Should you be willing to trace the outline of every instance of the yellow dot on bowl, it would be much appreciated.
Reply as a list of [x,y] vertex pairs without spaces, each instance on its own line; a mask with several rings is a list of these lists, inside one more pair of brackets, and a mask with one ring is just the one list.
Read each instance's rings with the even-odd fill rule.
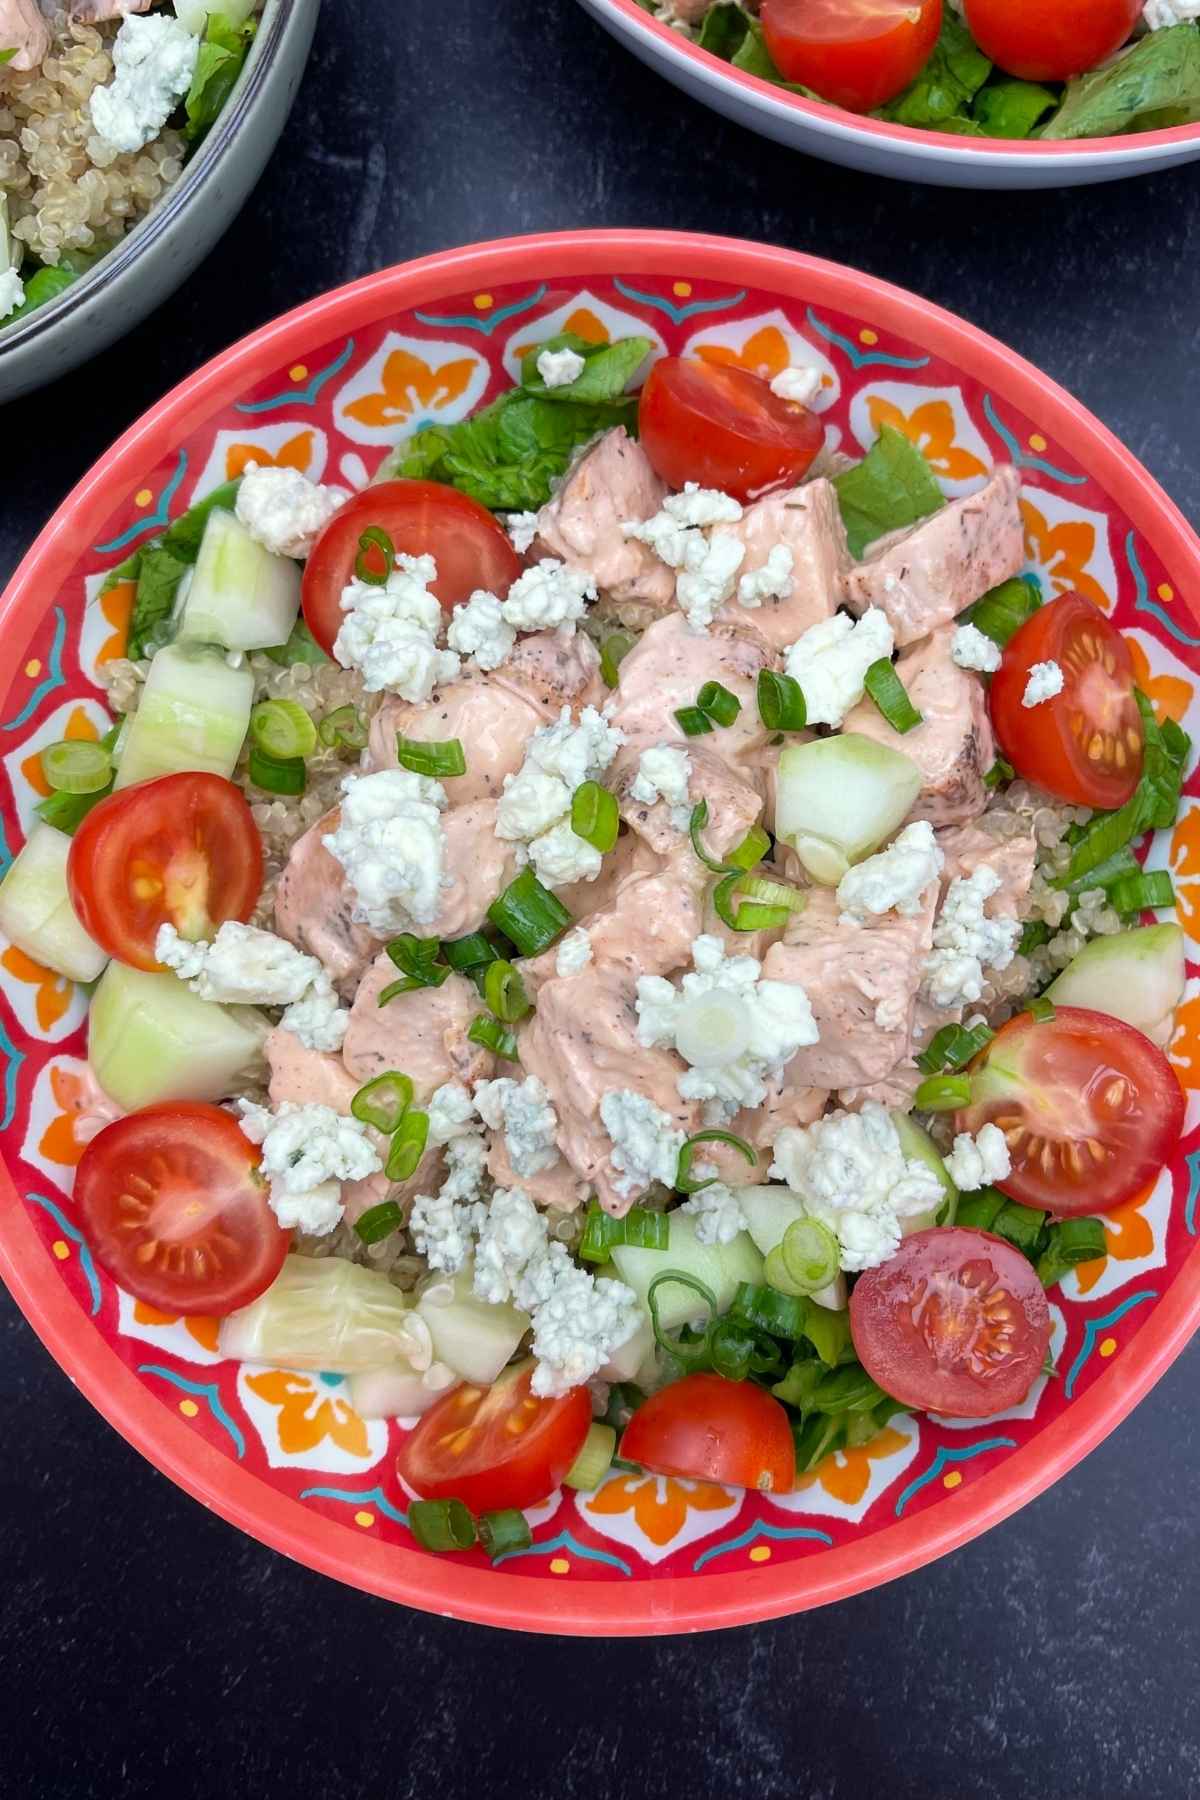
[[32,679],[37,677],[41,672],[43,666],[40,659],[34,658],[28,661],[25,666],[25,671],[26,676]]
[[289,370],[289,377],[292,381],[297,382],[303,381],[307,378],[309,371],[307,365],[302,363],[298,363]]
[[1159,599],[1166,603],[1171,602],[1175,596],[1175,592],[1172,586],[1168,583],[1161,583],[1157,589],[1157,595]]
[[557,1575],[563,1575],[569,1572],[571,1566],[568,1559],[561,1557],[553,1557],[549,1564],[549,1569],[552,1574]]
[[1029,439],[1029,447],[1034,451],[1038,453],[1044,452],[1047,448],[1047,441],[1040,433],[1033,433]]
[[185,1398],[179,1402],[179,1410],[186,1418],[193,1418],[197,1416],[199,1409],[195,1401],[191,1399]]
[[1102,1358],[1107,1358],[1112,1356],[1116,1351],[1118,1347],[1117,1340],[1111,1336],[1106,1338],[1099,1344],[1099,1353]]
[[770,1558],[772,1553],[770,1545],[760,1544],[749,1549],[749,1560],[756,1563],[767,1562]]
[[878,335],[872,328],[863,328],[859,334],[859,340],[865,345],[872,346],[878,343]]
[[375,1515],[368,1510],[357,1510],[353,1516],[356,1524],[365,1529],[370,1528],[375,1522]]
[[138,491],[134,498],[137,506],[143,508],[149,505],[153,499],[153,490],[144,488]]
[[476,295],[473,303],[476,309],[480,311],[485,311],[489,309],[493,306],[494,302],[493,296],[489,293],[484,292]]
[[68,1259],[70,1255],[70,1247],[64,1240],[60,1239],[54,1241],[51,1247],[53,1255],[60,1261]]
[[961,1471],[956,1470],[952,1470],[943,1477],[943,1486],[948,1490],[952,1490],[960,1485],[963,1479]]
[[691,283],[684,281],[676,281],[673,285],[673,293],[678,297],[685,298],[691,295],[693,290]]

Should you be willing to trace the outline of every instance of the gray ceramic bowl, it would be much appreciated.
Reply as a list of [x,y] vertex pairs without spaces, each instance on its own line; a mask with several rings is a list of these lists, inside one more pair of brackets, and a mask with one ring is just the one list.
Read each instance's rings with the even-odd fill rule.
[[263,170],[289,114],[311,46],[320,0],[266,0],[259,31],[235,89],[200,149],[165,198],[95,268],[56,299],[0,333],[0,403],[46,384],[122,337],[182,284],[230,225]]

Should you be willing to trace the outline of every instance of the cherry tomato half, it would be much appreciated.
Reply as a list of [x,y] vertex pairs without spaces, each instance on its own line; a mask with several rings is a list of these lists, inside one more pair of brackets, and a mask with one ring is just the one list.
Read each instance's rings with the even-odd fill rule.
[[761,19],[767,47],[775,64],[787,80],[807,86],[826,101],[854,112],[867,113],[889,102],[913,81],[932,53],[941,29],[944,0],[763,0]]
[[640,441],[656,471],[671,487],[682,489],[688,480],[729,494],[744,502],[777,487],[800,481],[824,443],[824,430],[817,416],[800,404],[781,399],[761,377],[737,368],[689,358],[663,358],[654,365],[644,385],[639,404]]
[[[1121,806],[1132,796],[1142,773],[1145,732],[1134,694],[1135,676],[1127,642],[1090,601],[1075,592],[1063,594],[1034,613],[1009,641],[991,685],[988,704],[1001,750],[1019,774],[1072,803],[1108,810]],[[1029,707],[1022,704],[1030,671],[1036,662],[1057,662],[1065,681],[1060,693]]]
[[638,1408],[622,1436],[621,1455],[657,1473],[777,1493],[790,1491],[795,1482],[795,1450],[786,1409],[765,1390],[749,1382],[734,1382],[712,1373],[691,1374],[653,1394]]
[[983,52],[1008,74],[1032,81],[1062,81],[1095,68],[1124,44],[1143,10],[1144,0],[965,0],[966,23]]
[[1038,1021],[1025,1012],[1008,1021],[971,1066],[972,1104],[956,1115],[956,1130],[976,1133],[984,1123],[995,1123],[1006,1134],[1012,1163],[1011,1174],[996,1184],[1018,1201],[1065,1216],[1110,1210],[1143,1189],[1168,1158],[1182,1133],[1185,1104],[1180,1084],[1164,1052],[1134,1027],[1099,1011],[1058,1006],[1052,1019]]
[[1021,1403],[1043,1366],[1051,1338],[1051,1318],[1043,1287],[1030,1261],[1005,1240],[978,1229],[929,1228],[905,1239],[894,1256],[860,1276],[850,1298],[851,1333],[860,1362],[881,1388],[907,1406],[955,1417],[987,1417]]
[[430,481],[397,479],[370,486],[355,495],[334,515],[317,539],[303,572],[302,609],[311,633],[329,655],[343,618],[340,595],[353,577],[362,534],[371,526],[384,529],[398,554],[432,555],[439,571],[431,589],[448,612],[478,588],[504,596],[524,568],[499,521],[479,503],[450,486]]
[[489,1389],[467,1384],[455,1388],[425,1414],[400,1449],[396,1466],[401,1479],[423,1498],[458,1498],[475,1514],[491,1510],[528,1507],[541,1501],[559,1485],[580,1452],[591,1422],[591,1404],[586,1388],[575,1388],[559,1398],[540,1398],[531,1392],[532,1362],[506,1370]]
[[88,813],[73,838],[66,871],[71,901],[84,929],[113,957],[135,968],[158,970],[154,949],[158,929],[168,921],[188,940],[210,936],[223,921],[248,921],[263,887],[262,842],[245,797],[234,784],[212,773],[184,772],[129,786],[102,800]]
[[291,1234],[279,1226],[268,1202],[268,1185],[259,1172],[259,1155],[230,1114],[211,1104],[181,1101],[150,1106],[110,1123],[88,1143],[79,1162],[74,1193],[87,1239],[99,1263],[133,1296],[166,1313],[223,1315],[251,1302],[274,1281],[285,1259]]

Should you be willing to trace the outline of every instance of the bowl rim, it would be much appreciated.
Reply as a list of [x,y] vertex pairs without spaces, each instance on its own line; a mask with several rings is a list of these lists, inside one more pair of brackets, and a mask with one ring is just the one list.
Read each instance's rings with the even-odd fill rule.
[[1200,143],[1200,122],[1140,133],[1081,140],[1051,141],[991,140],[966,137],[869,118],[789,92],[731,65],[648,13],[634,0],[582,0],[583,5],[602,17],[605,12],[625,21],[630,33],[643,32],[678,69],[693,68],[710,86],[732,86],[762,110],[782,121],[804,119],[824,135],[851,143],[892,144],[923,160],[955,163],[973,159],[994,167],[1027,167],[1041,163],[1071,169],[1107,157],[1134,164],[1153,159],[1158,152]]
[[[1018,1454],[956,1493],[862,1541],[788,1563],[669,1581],[569,1584],[459,1566],[368,1537],[312,1511],[237,1466],[166,1409],[108,1344],[61,1280],[5,1165],[0,1170],[0,1272],[28,1321],[77,1387],[155,1467],[237,1528],[320,1573],[423,1611],[502,1627],[553,1634],[631,1636],[715,1629],[770,1619],[854,1595],[922,1566],[1001,1521],[1068,1471],[1121,1421],[1182,1350],[1200,1318],[1200,1240],[1119,1360],[1065,1413]],[[255,381],[383,315],[464,292],[529,280],[549,271],[561,279],[662,274],[685,266],[689,276],[762,288],[871,318],[1001,391],[1090,471],[1179,580],[1179,593],[1200,592],[1200,543],[1173,502],[1116,437],[1058,385],[990,336],[928,301],[851,268],[776,247],[686,232],[605,230],[537,234],[444,251],[378,272],[306,302],[257,330],[183,380],[130,427],[65,498],[24,557],[0,600],[0,627],[15,659],[79,556],[120,499],[190,431]]]
[[7,352],[26,348],[49,335],[81,306],[100,297],[106,289],[123,279],[133,265],[173,230],[181,214],[202,197],[219,174],[245,122],[255,110],[269,81],[276,56],[289,31],[304,17],[306,0],[266,0],[263,18],[235,87],[213,126],[172,187],[126,235],[84,275],[53,300],[37,308],[15,327],[0,330],[0,368]]

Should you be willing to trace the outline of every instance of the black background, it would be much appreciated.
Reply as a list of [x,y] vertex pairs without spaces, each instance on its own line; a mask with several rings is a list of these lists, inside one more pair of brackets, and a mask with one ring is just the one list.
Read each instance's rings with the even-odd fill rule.
[[[363,1800],[713,1796],[713,1800],[998,1797],[1008,1800],[1180,1800],[1200,1793],[1197,1350],[1194,1345],[1113,1438],[1037,1503],[947,1561],[831,1610],[718,1636],[631,1643],[525,1639],[404,1612],[332,1584],[232,1531],[158,1476],[72,1389],[4,1295],[0,1300],[0,1791],[8,1800],[280,1795]],[[134,337],[59,384],[0,413],[0,581],[71,485],[148,403],[224,345],[311,294],[390,262],[486,237],[580,225],[696,228],[776,242],[864,267],[960,312],[1030,357],[1111,425],[1192,518],[1199,516],[1200,168],[1112,186],[1028,195],[968,194],[871,180],[778,149],[686,101],[615,46],[568,0],[326,0],[311,65],[284,140],[247,208],[203,270]]]

